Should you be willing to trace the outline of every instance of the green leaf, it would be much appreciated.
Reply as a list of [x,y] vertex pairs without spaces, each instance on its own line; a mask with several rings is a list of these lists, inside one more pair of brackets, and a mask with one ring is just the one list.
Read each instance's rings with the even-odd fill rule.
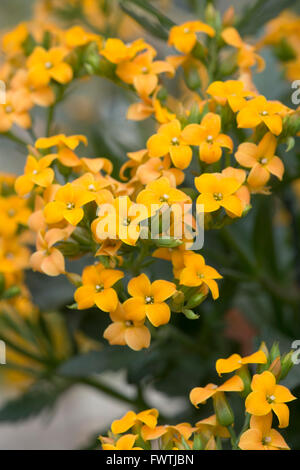
[[145,17],[141,15],[138,14],[129,7],[122,4],[121,3],[121,8],[126,14],[132,18],[146,30],[154,36],[159,38],[163,40],[167,40],[168,39],[168,35],[167,33],[161,26],[154,23]]
[[88,353],[76,356],[65,362],[59,367],[58,372],[61,375],[68,377],[85,377],[95,373],[100,373],[106,371],[106,370],[115,371],[119,370],[123,368],[127,368],[130,362],[135,359],[136,353],[128,348],[120,347],[115,347],[113,348],[109,347],[99,351],[92,351]]
[[255,33],[266,23],[272,19],[279,15],[280,12],[286,9],[297,5],[297,0],[257,0],[252,6],[248,8],[236,26],[241,34],[246,35],[250,35]]
[[66,386],[61,384],[57,386],[47,383],[40,383],[27,391],[24,394],[6,402],[0,410],[0,422],[19,422],[36,416],[46,410],[50,410],[55,404],[57,400],[66,389]]

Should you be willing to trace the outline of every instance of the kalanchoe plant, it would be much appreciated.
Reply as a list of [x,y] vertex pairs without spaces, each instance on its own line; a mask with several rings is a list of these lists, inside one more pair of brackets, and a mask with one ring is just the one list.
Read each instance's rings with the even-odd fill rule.
[[[6,85],[6,101],[0,105],[0,138],[17,144],[27,155],[23,175],[0,175],[0,337],[7,345],[8,363],[3,372],[6,380],[19,381],[27,388],[23,396],[0,409],[0,419],[17,419],[16,409],[22,408],[26,418],[50,405],[66,390],[78,382],[91,386],[135,408],[114,423],[107,437],[100,437],[103,450],[148,449],[222,449],[289,449],[284,439],[274,428],[273,413],[277,416],[280,429],[289,425],[289,402],[296,398],[280,381],[293,376],[291,351],[282,357],[276,342],[269,353],[264,344],[252,355],[254,337],[265,338],[269,344],[282,339],[288,351],[299,330],[299,209],[296,202],[300,176],[297,136],[300,132],[300,111],[284,98],[269,99],[257,84],[257,74],[273,74],[266,67],[262,49],[271,46],[289,80],[296,80],[299,69],[299,18],[293,13],[280,13],[272,0],[267,0],[259,21],[267,22],[266,33],[258,43],[242,36],[255,17],[255,8],[238,17],[231,6],[223,16],[208,1],[206,8],[199,8],[196,2],[181,2],[193,9],[195,20],[177,23],[167,16],[173,17],[172,2],[128,0],[110,1],[37,1],[34,21],[21,24],[1,36],[2,58],[0,78]],[[121,119],[138,122],[142,131],[134,148],[123,148],[117,159],[104,138],[97,141],[102,123],[91,121],[89,127],[96,132],[89,137],[59,123],[59,111],[65,106],[74,86],[93,79],[97,83],[109,82],[131,102]],[[158,410],[150,408],[143,394],[150,385],[173,396],[190,394],[191,408],[186,417],[197,424],[169,424],[173,419],[161,415],[162,424],[158,426]],[[25,269],[50,277],[64,279],[71,284],[69,298],[58,301],[56,307],[37,308],[31,281],[25,282]],[[134,399],[101,382],[93,373],[126,368],[128,382],[137,388]],[[234,373],[226,382],[191,389],[211,376],[207,365],[218,357],[230,356],[216,361],[217,374]],[[212,397],[213,414],[197,417],[198,406]],[[132,18],[140,30],[127,41],[123,30]],[[246,403],[238,412],[228,401],[230,391]],[[163,52],[147,33],[165,42]],[[179,374],[185,375],[182,384],[175,385]],[[241,416],[246,418],[239,430]]]

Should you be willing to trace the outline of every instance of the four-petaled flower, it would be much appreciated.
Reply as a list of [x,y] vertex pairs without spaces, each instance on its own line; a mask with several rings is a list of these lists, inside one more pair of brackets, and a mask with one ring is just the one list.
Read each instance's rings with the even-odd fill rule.
[[204,283],[211,291],[214,299],[217,299],[219,297],[219,293],[218,286],[215,279],[222,279],[222,276],[213,268],[205,264],[205,261],[202,255],[193,253],[188,253],[184,255],[184,267],[180,274],[180,284],[187,286],[193,287],[200,286]]
[[88,266],[83,270],[82,277],[82,286],[77,289],[74,294],[74,297],[79,309],[87,309],[92,307],[95,305],[101,310],[108,312],[112,312],[116,310],[118,305],[118,297],[116,291],[111,287],[124,277],[124,273],[122,271],[111,269],[107,269],[100,263],[92,266]]
[[284,428],[288,426],[289,422],[289,408],[285,403],[296,399],[285,386],[276,384],[276,377],[269,371],[264,371],[263,373],[254,375],[251,385],[252,392],[247,396],[245,404],[247,412],[256,416],[263,416],[268,414],[272,409],[277,416],[279,421],[279,427]]
[[179,26],[175,26],[171,28],[168,41],[169,45],[174,46],[176,49],[184,54],[189,54],[192,50],[196,44],[197,40],[197,33],[204,33],[211,37],[215,37],[215,30],[210,26],[200,21],[193,21],[184,23]]
[[132,297],[125,301],[123,305],[127,313],[129,319],[139,321],[143,321],[146,316],[155,327],[168,323],[170,319],[170,308],[165,301],[169,298],[176,292],[176,288],[175,284],[164,280],[156,280],[151,284],[147,276],[143,273],[140,275],[130,280],[128,284],[128,292]]
[[272,429],[272,413],[268,413],[267,415],[263,416],[251,416],[250,423],[250,428],[241,435],[238,445],[243,450],[289,450],[289,446],[287,444],[284,439],[276,429]]

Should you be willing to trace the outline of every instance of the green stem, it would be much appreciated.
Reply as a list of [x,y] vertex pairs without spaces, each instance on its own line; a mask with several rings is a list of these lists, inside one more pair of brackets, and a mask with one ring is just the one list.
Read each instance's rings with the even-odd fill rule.
[[13,342],[7,338],[1,333],[0,337],[3,342],[8,346],[13,349],[17,352],[31,359],[44,365],[48,364],[49,365],[53,365],[51,361],[51,364],[47,359],[40,356],[21,347],[22,346],[17,345]]
[[250,414],[246,412],[245,414],[245,418],[243,426],[240,433],[238,437],[238,442],[239,442],[241,435],[249,428],[249,424],[250,422],[251,416]]
[[10,132],[6,132],[8,133],[2,134],[2,135],[12,141],[26,147],[26,149],[29,144],[23,140],[16,136]]
[[122,3],[120,4],[132,3],[148,13],[149,13],[155,17],[159,21],[161,25],[169,29],[170,28],[176,25],[175,24],[175,23],[170,19],[153,6],[149,4],[147,0],[118,0]]
[[54,103],[53,105],[52,105],[48,108],[48,112],[46,128],[46,137],[49,137],[51,133],[51,128],[54,115],[55,107]]
[[235,431],[232,426],[228,426],[227,428],[230,434],[231,438],[232,449],[234,450],[238,450],[237,439],[237,437]]

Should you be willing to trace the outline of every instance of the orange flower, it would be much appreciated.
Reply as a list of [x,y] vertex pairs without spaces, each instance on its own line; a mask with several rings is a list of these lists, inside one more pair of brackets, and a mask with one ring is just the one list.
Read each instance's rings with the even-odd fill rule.
[[238,354],[233,354],[226,359],[218,359],[216,362],[216,370],[220,377],[224,373],[229,373],[239,369],[244,365],[249,364],[267,364],[267,358],[265,354],[262,350],[257,351],[257,352],[243,358]]
[[196,187],[201,194],[197,197],[197,204],[204,204],[204,212],[213,212],[223,207],[229,216],[233,215],[239,217],[242,215],[242,204],[240,200],[235,194],[241,185],[241,182],[234,178],[226,177],[221,174],[205,174],[205,173],[194,179]]
[[162,157],[170,153],[172,161],[175,167],[182,169],[188,168],[192,158],[192,150],[187,144],[182,136],[181,125],[177,119],[171,122],[163,125],[159,128],[158,133],[148,139],[147,146],[150,157]]
[[155,409],[148,409],[137,414],[132,411],[128,411],[121,419],[113,421],[111,428],[113,434],[121,434],[126,432],[134,426],[144,424],[148,426],[149,428],[153,429],[157,426],[158,411]]
[[115,311],[110,313],[110,317],[113,323],[108,326],[104,332],[103,337],[108,340],[110,345],[128,345],[132,349],[136,351],[149,347],[151,339],[150,333],[147,327],[145,326],[143,321],[133,321],[129,319],[127,313],[122,305],[119,303],[117,308]]
[[73,76],[73,71],[70,65],[65,62],[64,61],[68,51],[60,47],[54,47],[48,50],[38,46],[29,57],[27,61],[27,67],[29,71],[28,79],[36,87],[40,87],[47,86],[52,79],[62,84],[66,84],[72,80]]
[[68,137],[63,134],[59,134],[48,138],[41,138],[37,140],[35,146],[39,149],[48,149],[54,147],[58,147],[58,155],[54,154],[63,165],[69,167],[76,167],[81,165],[81,162],[74,152],[73,152],[81,142],[87,145],[87,140],[85,136],[81,135],[68,136]]
[[180,284],[191,287],[201,286],[203,283],[208,286],[212,293],[214,299],[217,299],[219,297],[219,293],[218,286],[215,279],[222,279],[222,276],[213,268],[205,264],[205,261],[202,255],[193,253],[188,253],[184,255],[184,267],[180,274]]
[[245,106],[240,110],[237,116],[237,122],[239,128],[256,128],[259,124],[264,123],[267,127],[273,134],[278,135],[282,132],[282,119],[281,115],[286,113],[286,108],[280,102],[274,101],[267,101],[264,96],[259,96],[247,102]]
[[9,55],[14,55],[23,52],[23,46],[24,42],[28,36],[28,28],[26,23],[20,23],[18,26],[2,36],[1,42],[1,46],[5,54]]
[[175,188],[171,187],[169,179],[165,177],[158,178],[159,179],[148,184],[145,189],[140,192],[137,197],[137,204],[143,204],[150,209],[150,213],[153,213],[151,206],[156,206],[159,208],[165,205],[179,204],[186,203],[190,202],[190,198],[183,192]]
[[250,429],[246,431],[242,434],[240,438],[239,444],[240,449],[245,450],[289,450],[289,447],[282,436],[280,435],[278,431],[272,428],[272,413],[268,413],[267,415],[263,416],[252,416],[250,420]]
[[162,176],[166,177],[169,179],[172,186],[180,185],[184,180],[184,173],[180,169],[176,168],[170,168],[171,163],[169,157],[165,157],[162,161],[160,158],[153,157],[145,163],[138,166],[136,173],[136,178],[144,185],[145,185],[160,178]]
[[25,174],[18,177],[15,183],[15,189],[18,195],[23,196],[31,192],[35,185],[45,188],[51,185],[53,181],[54,177],[54,171],[49,167],[54,160],[55,156],[49,155],[42,158],[38,160],[38,159],[31,155],[29,155],[27,159],[24,171]]
[[265,135],[258,145],[251,143],[241,143],[235,155],[235,157],[239,164],[243,166],[251,169],[247,182],[252,187],[262,187],[267,183],[271,173],[281,180],[284,172],[284,165],[279,157],[275,156],[275,152],[277,145],[277,139],[270,132],[265,134]]
[[233,27],[229,27],[224,30],[221,34],[224,41],[229,45],[233,47],[238,49],[238,56],[237,60],[238,64],[241,69],[248,69],[257,64],[258,73],[264,69],[265,65],[264,59],[257,54],[255,46],[252,46],[244,42],[241,38],[237,30]]
[[190,393],[190,400],[192,404],[197,408],[199,404],[204,403],[210,398],[214,396],[215,394],[225,392],[241,392],[244,388],[243,382],[240,377],[235,375],[229,379],[220,386],[210,383],[204,387],[197,387],[193,389]]
[[209,436],[209,435],[218,436],[222,438],[229,438],[230,434],[226,427],[222,426],[218,423],[216,415],[214,414],[209,417],[199,421],[195,424],[196,430],[196,432],[200,432],[201,434],[203,433]]
[[10,85],[12,90],[21,91],[31,105],[45,106],[49,106],[54,103],[55,99],[55,94],[50,86],[46,86],[36,87],[30,82],[27,70],[19,69],[14,76],[11,81]]
[[289,423],[289,411],[288,407],[285,403],[296,399],[285,386],[277,385],[275,377],[270,371],[264,371],[263,373],[254,375],[251,385],[252,392],[247,396],[245,404],[247,412],[256,416],[262,416],[266,415],[272,411],[272,409],[277,416],[279,421],[279,427],[282,428],[287,427]]
[[233,80],[229,80],[224,82],[220,81],[216,81],[211,83],[206,92],[215,98],[214,99],[222,105],[225,105],[227,101],[229,105],[233,112],[239,111],[246,103],[246,98],[256,96],[252,91],[245,90],[243,81]]
[[171,28],[169,35],[169,39],[168,44],[173,46],[179,51],[185,54],[189,54],[194,47],[197,41],[197,33],[204,33],[211,37],[215,37],[215,30],[210,26],[200,21],[190,21],[192,22],[187,22],[179,26],[175,26]]
[[116,64],[133,59],[136,55],[138,53],[146,49],[147,50],[151,51],[153,56],[157,55],[156,54],[155,50],[142,39],[139,39],[129,44],[125,44],[124,42],[119,39],[115,38],[110,38],[106,40],[104,49],[101,50],[101,54],[108,60],[113,63]]
[[44,209],[44,214],[47,224],[55,224],[65,219],[68,222],[72,225],[77,225],[82,220],[84,213],[82,206],[95,199],[95,195],[87,191],[83,191],[70,183],[69,183],[64,186],[59,188],[55,195],[55,199],[47,204]]
[[130,61],[121,62],[117,67],[116,73],[120,79],[126,83],[134,85],[140,97],[147,97],[154,91],[158,84],[158,79],[157,75],[166,72],[174,75],[174,69],[170,63],[163,61],[153,61],[153,54],[151,51],[147,51],[140,54]]
[[233,147],[233,142],[229,136],[220,133],[221,129],[221,119],[219,115],[212,113],[207,113],[202,120],[200,125],[196,124],[191,124],[185,127],[182,133],[183,139],[190,145],[195,145],[199,146],[199,155],[201,160],[207,163],[213,163],[219,160],[222,155],[222,146],[232,151]]
[[103,443],[102,445],[102,449],[105,450],[118,450],[116,451],[125,450],[144,450],[140,447],[134,447],[135,442],[138,437],[138,435],[129,434],[121,437],[117,440],[115,444]]
[[0,104],[0,133],[4,133],[9,131],[14,124],[26,129],[30,128],[31,124],[31,119],[30,115],[28,111],[32,108],[32,102],[25,93],[21,90],[9,90],[6,94],[6,104]]
[[114,284],[124,277],[123,272],[111,269],[107,269],[100,263],[93,266],[88,266],[83,270],[82,279],[82,286],[75,291],[74,297],[79,309],[87,309],[97,305],[98,308],[106,312],[112,312],[116,310],[118,305],[118,295],[112,287]]
[[155,327],[168,323],[170,319],[170,307],[164,302],[176,292],[176,287],[173,283],[163,280],[156,280],[151,284],[148,278],[145,274],[141,274],[141,275],[130,280],[128,286],[128,292],[133,297],[125,301],[123,305],[129,319],[137,321],[141,321],[145,319],[146,316]]
[[56,248],[54,246],[57,242],[67,238],[70,234],[70,230],[55,229],[51,229],[46,233],[38,232],[37,238],[36,242],[37,250],[31,257],[30,262],[33,270],[45,273],[49,276],[57,276],[65,272],[65,264],[64,257],[60,251]]
[[65,43],[68,48],[74,48],[84,46],[92,42],[96,42],[100,48],[102,43],[102,37],[97,34],[90,33],[86,31],[80,26],[74,26],[66,31],[64,34]]
[[19,198],[18,196],[13,195],[8,197],[0,197],[0,218],[1,222],[0,227],[0,235],[7,237],[10,237],[16,234],[19,227],[21,225],[25,226],[31,213],[31,211],[27,205],[27,201]]
[[84,191],[91,193],[94,197],[98,206],[104,203],[113,203],[113,197],[111,192],[104,188],[109,187],[110,183],[107,179],[98,174],[94,175],[91,173],[86,173],[80,177],[72,182],[73,185],[79,188]]

